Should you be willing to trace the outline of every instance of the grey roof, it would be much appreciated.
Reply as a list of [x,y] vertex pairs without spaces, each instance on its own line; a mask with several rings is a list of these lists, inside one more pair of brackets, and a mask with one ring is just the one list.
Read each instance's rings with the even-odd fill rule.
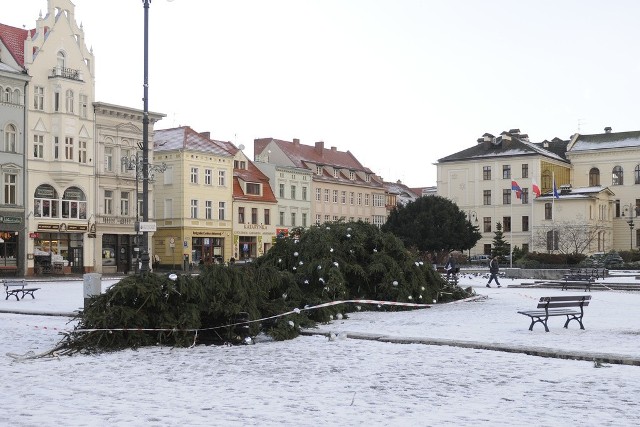
[[226,149],[226,142],[213,140],[195,131],[187,126],[177,128],[158,130],[154,131],[154,151],[157,152],[175,150],[181,149],[199,151],[223,157],[231,157],[234,155]]
[[[438,160],[439,163],[473,159],[540,155],[552,159],[563,162],[568,162],[564,154],[569,141],[564,141],[557,138],[550,142],[546,141],[539,143],[533,143],[525,139],[521,139],[516,135],[511,135],[507,132],[503,132],[503,135],[492,139],[491,141],[486,141],[480,142],[471,147]],[[505,137],[507,134],[510,138]]]
[[580,151],[587,151],[607,149],[630,148],[640,148],[640,131],[628,131],[630,132],[603,133],[599,134],[583,135],[578,134],[569,146],[569,152]]

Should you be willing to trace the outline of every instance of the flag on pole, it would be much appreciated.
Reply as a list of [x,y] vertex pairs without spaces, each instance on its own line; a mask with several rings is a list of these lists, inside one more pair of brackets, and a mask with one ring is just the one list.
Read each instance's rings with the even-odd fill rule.
[[516,195],[517,199],[519,199],[521,198],[522,190],[520,186],[518,185],[516,181],[512,180],[512,184],[511,182],[512,187],[512,191],[516,191]]
[[553,183],[553,194],[554,198],[560,198],[556,184],[555,178],[554,176]]
[[532,190],[535,195],[535,197],[540,197],[541,193],[541,192],[540,188],[535,180],[536,179],[532,180]]

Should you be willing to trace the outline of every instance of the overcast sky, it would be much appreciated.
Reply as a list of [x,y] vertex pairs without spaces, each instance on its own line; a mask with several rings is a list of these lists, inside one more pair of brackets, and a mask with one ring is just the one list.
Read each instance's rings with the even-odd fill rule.
[[[600,133],[606,125],[617,131],[640,130],[640,56],[636,55],[640,32],[640,1],[542,0],[532,1],[466,0],[153,0],[150,8],[149,109],[168,115],[157,128],[189,125],[197,131],[210,131],[213,138],[245,145],[246,154],[253,158],[253,138],[300,139],[304,145],[323,140],[325,145],[352,152],[361,163],[389,181],[401,180],[411,187],[436,185],[436,160],[473,145],[480,135],[518,128],[536,142],[557,137],[566,139],[575,132]],[[87,45],[93,48],[96,59],[96,97],[98,101],[143,109],[143,8],[141,0],[75,0],[77,20],[84,26]],[[46,12],[47,0],[23,0],[2,11],[1,23],[33,29],[40,10]]]

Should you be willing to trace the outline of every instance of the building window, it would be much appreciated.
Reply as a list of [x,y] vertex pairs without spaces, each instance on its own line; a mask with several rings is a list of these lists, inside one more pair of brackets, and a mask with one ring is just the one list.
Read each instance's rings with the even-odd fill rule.
[[355,180],[355,177],[356,175],[354,171],[349,171],[349,179],[351,180]]
[[291,226],[294,227],[296,226],[296,214],[295,212],[291,212]]
[[17,134],[16,127],[12,124],[8,124],[5,129],[5,152],[16,153],[17,145]]
[[307,213],[302,213],[301,215],[302,223],[302,227],[307,227]]
[[264,224],[266,225],[270,225],[270,209],[265,209],[264,212]]
[[124,216],[128,216],[129,214],[129,192],[121,192],[120,197],[120,215]]
[[243,161],[234,160],[234,169],[246,169],[246,163],[247,162]]
[[522,178],[528,178],[528,164],[522,164]]
[[522,188],[521,196],[521,200],[522,204],[528,204],[528,188]]
[[279,197],[282,199],[286,198],[285,197],[285,185],[284,183],[280,183],[279,186]]
[[34,143],[33,147],[34,151],[33,152],[34,158],[38,158],[43,159],[44,157],[44,135],[35,134],[34,137]]
[[193,219],[197,219],[198,217],[198,200],[194,199],[191,199],[190,206],[190,211],[192,220]]
[[112,172],[113,170],[113,148],[111,147],[106,147],[105,150],[105,171],[108,172]]
[[79,111],[80,117],[85,118],[87,118],[88,106],[88,99],[87,95],[81,94],[79,96],[79,103],[80,101],[79,107]]
[[335,168],[334,167],[333,174],[334,178],[339,178],[339,169]]
[[634,183],[636,184],[640,184],[640,165],[636,165],[634,172]]
[[492,224],[491,217],[484,217],[483,220],[483,231],[488,233],[491,232],[492,228]]
[[221,202],[223,201],[219,202],[219,211],[218,216],[219,220],[225,220],[226,204],[226,202]]
[[384,207],[385,196],[382,194],[374,194],[373,197],[373,206],[376,207]]
[[330,215],[325,215],[324,218],[325,223],[328,222],[330,222]]
[[169,219],[173,218],[173,208],[172,199],[165,199],[164,202],[164,219]]
[[503,175],[503,179],[510,179],[511,177],[511,169],[510,165],[503,165],[502,169]]
[[34,110],[43,111],[44,111],[44,87],[38,86],[34,86]]
[[317,167],[316,165],[316,174],[318,175],[322,175],[323,171],[323,167],[318,165]]
[[66,112],[71,114],[74,113],[74,95],[73,90],[69,89],[67,90],[66,91]]
[[545,220],[552,220],[552,203],[546,202],[544,208]]
[[357,193],[357,205],[362,205],[362,193]]
[[316,201],[321,201],[321,190],[320,188],[316,188],[316,192],[315,190],[316,196]]
[[510,189],[503,189],[503,203],[504,205],[508,205],[511,204],[511,196],[512,190]]
[[332,199],[333,203],[338,203],[338,190],[333,190],[332,193]]
[[17,174],[12,174],[8,173],[4,175],[4,204],[9,204],[13,205],[17,204]]
[[260,184],[256,183],[246,183],[246,192],[247,194],[256,195],[260,195]]
[[483,190],[483,205],[488,206],[492,205],[491,204],[491,190]]
[[86,219],[87,205],[86,199],[84,193],[78,187],[68,187],[63,194],[62,207],[62,218],[79,219]]
[[238,223],[240,224],[244,224],[245,222],[245,211],[244,207],[239,207],[238,210]]
[[349,201],[350,205],[354,205],[355,194],[354,192],[350,192],[349,195]]
[[252,208],[251,211],[251,224],[258,224],[258,209],[256,208]]
[[59,92],[55,92],[54,95],[54,110],[55,112],[59,112],[60,110],[60,94]]
[[213,202],[209,200],[208,200],[206,201],[205,202],[205,219],[209,220],[213,219]]
[[79,148],[78,152],[79,156],[79,162],[85,164],[87,163],[87,141],[81,140],[79,142]]
[[346,204],[346,191],[341,191],[341,202],[342,204]]
[[613,168],[612,175],[612,185],[623,185],[623,170],[621,166],[616,166]]
[[364,204],[365,206],[369,206],[370,201],[370,197],[369,193],[365,193],[364,196]]
[[279,225],[282,226],[284,225],[284,220],[285,212],[281,211],[279,213]]
[[600,186],[600,173],[598,168],[591,168],[589,172],[589,186]]
[[527,216],[523,216],[521,222],[522,227],[522,231],[525,232],[529,231],[529,217]]
[[204,180],[205,178],[204,184],[207,185],[212,185],[212,170],[210,169],[205,169],[204,172]]
[[484,166],[483,169],[483,180],[491,180],[491,167],[489,166]]
[[12,101],[12,93],[11,88],[7,87],[6,87],[4,92],[3,93],[3,99],[2,97],[3,102],[7,103],[11,103]]
[[105,190],[104,193],[104,214],[107,215],[112,215],[113,213],[113,191],[109,190]]
[[553,231],[548,231],[546,236],[547,238],[547,250],[550,251],[554,250],[558,250],[558,238],[559,236],[557,231],[555,230],[551,230]]
[[302,189],[302,199],[303,201],[307,201],[307,200],[308,194],[307,196],[308,190],[306,186],[303,186]]
[[542,172],[541,178],[542,182],[541,181],[542,186],[541,189],[543,191],[547,190],[552,189],[552,182],[553,176],[551,172],[552,171],[546,170]]
[[60,149],[59,138],[56,136],[54,136],[54,159],[59,159],[60,154]]
[[290,189],[291,191],[291,196],[290,194],[292,200],[296,200],[296,186],[294,185],[292,185]]
[[65,159],[68,160],[73,160],[74,143],[72,137],[65,137]]
[[191,167],[190,172],[190,183],[194,184],[198,184],[198,168],[196,167]]
[[321,215],[319,214],[317,214],[315,215],[316,225],[319,225],[321,220]]
[[329,189],[324,189],[324,202],[329,202]]
[[511,232],[511,217],[503,217],[503,231],[506,232]]
[[218,186],[225,186],[226,184],[226,171],[222,170],[219,170],[218,173]]

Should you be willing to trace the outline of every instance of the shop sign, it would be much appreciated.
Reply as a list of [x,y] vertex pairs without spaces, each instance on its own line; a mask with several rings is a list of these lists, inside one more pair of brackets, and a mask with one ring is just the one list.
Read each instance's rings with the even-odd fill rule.
[[0,216],[0,222],[7,224],[19,224],[22,222],[21,217],[5,216]]

